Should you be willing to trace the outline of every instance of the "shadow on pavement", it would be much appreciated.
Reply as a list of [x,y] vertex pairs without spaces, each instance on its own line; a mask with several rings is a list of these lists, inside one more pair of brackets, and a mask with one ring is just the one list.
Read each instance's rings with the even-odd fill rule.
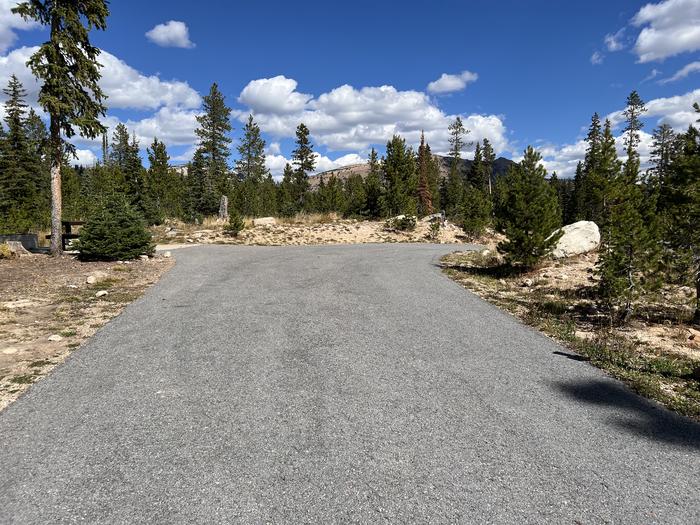
[[648,440],[664,442],[671,444],[700,450],[700,424],[671,412],[662,407],[658,406],[636,394],[623,385],[603,380],[577,380],[565,382],[551,382],[552,386],[571,398],[585,403],[619,409],[613,412],[607,413],[607,423],[616,428]]

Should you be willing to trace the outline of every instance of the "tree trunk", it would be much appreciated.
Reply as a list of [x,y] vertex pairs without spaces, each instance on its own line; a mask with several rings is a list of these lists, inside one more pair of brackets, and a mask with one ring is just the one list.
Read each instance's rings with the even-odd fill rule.
[[51,136],[53,147],[51,166],[51,192],[52,196],[51,205],[51,245],[50,250],[52,255],[59,256],[62,254],[62,202],[61,179],[61,169],[62,151],[59,132],[58,128],[52,122],[51,129]]
[[694,315],[692,320],[692,324],[699,325],[700,327],[700,272],[696,276],[696,303]]
[[226,195],[222,195],[220,200],[219,215],[219,219],[223,220],[227,220],[229,218],[228,207],[228,198]]

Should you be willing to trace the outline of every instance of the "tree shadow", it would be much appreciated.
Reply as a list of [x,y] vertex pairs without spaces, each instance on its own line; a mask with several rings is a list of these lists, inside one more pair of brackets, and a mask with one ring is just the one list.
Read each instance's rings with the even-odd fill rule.
[[466,266],[455,264],[438,263],[437,266],[442,269],[447,269],[459,272],[480,276],[491,277],[496,279],[512,277],[524,275],[528,273],[527,269],[506,264],[502,264],[491,266]]
[[574,400],[604,407],[618,409],[608,415],[607,423],[618,429],[647,440],[662,442],[700,451],[700,424],[676,414],[639,396],[623,385],[607,380],[579,380],[563,382],[550,382],[552,386]]

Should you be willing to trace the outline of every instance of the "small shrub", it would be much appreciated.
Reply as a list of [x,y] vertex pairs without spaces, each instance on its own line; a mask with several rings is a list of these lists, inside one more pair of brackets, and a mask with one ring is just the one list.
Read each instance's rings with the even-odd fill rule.
[[0,244],[0,259],[9,259],[13,258],[13,253],[10,247],[7,243],[4,243]]
[[225,228],[225,233],[234,237],[237,237],[240,232],[245,228],[245,223],[241,216],[239,215],[237,211],[233,210],[230,215],[228,224]]
[[388,219],[385,223],[385,227],[390,230],[405,231],[411,231],[415,229],[417,221],[416,217],[411,215],[401,215]]
[[141,255],[151,255],[154,250],[151,235],[146,227],[142,218],[129,204],[124,196],[119,194],[112,194],[104,200],[101,206],[97,206],[80,232],[79,240],[77,244],[80,252],[79,256],[80,260],[94,260],[109,261],[134,259]]
[[434,220],[430,222],[429,238],[432,240],[437,240],[439,236],[441,225],[439,220]]

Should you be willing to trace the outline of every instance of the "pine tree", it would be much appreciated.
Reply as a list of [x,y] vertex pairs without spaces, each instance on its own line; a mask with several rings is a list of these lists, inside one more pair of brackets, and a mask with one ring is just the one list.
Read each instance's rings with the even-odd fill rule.
[[467,176],[467,183],[478,189],[487,189],[487,178],[485,175],[484,165],[482,151],[480,143],[476,141],[474,157]]
[[364,190],[366,202],[367,216],[373,219],[381,217],[382,213],[383,191],[381,168],[376,150],[372,147],[368,159],[368,174],[364,181]]
[[418,157],[417,161],[418,167],[418,184],[417,188],[418,206],[418,214],[422,217],[433,213],[432,195],[430,186],[429,173],[429,166],[431,158],[430,150],[426,147],[424,133],[421,131],[421,138],[418,153]]
[[243,129],[243,136],[237,149],[239,154],[239,158],[235,164],[235,170],[239,180],[244,180],[251,179],[260,182],[268,173],[265,162],[265,142],[261,135],[261,132],[251,113]]
[[345,182],[346,205],[345,206],[344,215],[350,217],[361,217],[367,215],[367,199],[364,182],[361,175],[357,173],[353,173]]
[[414,216],[417,212],[417,200],[416,196],[417,184],[415,157],[411,148],[406,146],[405,140],[398,135],[394,135],[391,140],[387,142],[386,153],[382,161],[383,181],[384,191],[380,201],[384,216],[393,216],[401,214]]
[[51,252],[55,255],[61,254],[62,211],[61,190],[61,168],[65,151],[74,152],[73,146],[63,140],[63,135],[69,139],[74,135],[76,126],[83,137],[93,139],[105,131],[98,117],[104,116],[106,108],[102,103],[104,96],[99,85],[100,76],[100,65],[97,60],[100,50],[89,42],[89,31],[93,29],[104,30],[109,12],[105,0],[83,0],[79,2],[58,2],[54,0],[34,0],[20,3],[11,10],[26,20],[31,20],[50,27],[50,37],[28,61],[28,65],[34,76],[44,81],[39,93],[38,102],[49,115],[52,204],[51,223]]
[[648,172],[647,183],[658,189],[659,193],[663,193],[663,187],[670,174],[670,166],[675,155],[678,143],[676,135],[670,125],[663,123],[654,130],[652,138],[652,146],[650,159],[652,167]]
[[[673,253],[676,269],[694,285],[696,292],[695,308],[692,322],[700,326],[700,132],[691,125],[687,132],[680,137],[677,154],[672,157],[667,175],[664,196],[664,206],[667,217],[665,236]],[[695,110],[700,112],[696,103]]]
[[129,131],[125,125],[121,123],[118,123],[113,132],[111,149],[109,149],[109,156],[111,164],[123,173],[127,171],[127,166],[131,152],[130,136]]
[[109,261],[134,259],[141,255],[151,255],[154,250],[150,232],[146,229],[142,216],[131,206],[124,195],[117,193],[111,195],[96,207],[81,230],[78,245],[80,260],[102,260]]
[[315,157],[312,145],[309,138],[309,129],[301,122],[296,130],[296,148],[292,151],[292,157],[294,166],[293,187],[293,198],[298,211],[304,209],[305,203],[309,189],[308,175],[315,169]]
[[556,193],[552,187],[546,180],[546,171],[541,162],[541,154],[529,146],[525,151],[523,160],[516,166],[510,168],[505,181],[507,188],[503,195],[502,222],[502,230],[508,239],[498,245],[499,251],[504,254],[507,262],[512,265],[519,265],[526,268],[534,266],[541,258],[547,254],[556,243],[559,236],[551,234],[561,225],[561,214]]
[[218,212],[220,195],[229,195],[231,188],[231,181],[229,177],[228,161],[230,154],[229,146],[231,139],[228,135],[232,130],[230,119],[231,109],[225,105],[225,98],[219,89],[217,83],[213,83],[208,94],[203,97],[203,113],[196,117],[199,125],[195,132],[199,139],[199,147],[204,165],[205,174],[208,179],[206,187],[211,189],[213,196],[201,212],[209,214]]
[[204,215],[211,214],[213,209],[218,205],[218,199],[207,171],[206,163],[203,151],[198,148],[195,152],[191,161],[188,166],[187,175],[187,218],[192,221],[201,220]]
[[251,114],[243,129],[243,137],[238,147],[239,158],[236,162],[235,169],[239,185],[237,204],[238,210],[245,215],[254,217],[259,215],[263,207],[261,191],[261,185],[268,174],[265,162],[265,142],[261,135],[260,128],[255,122]]
[[490,196],[494,195],[493,194],[493,174],[494,164],[496,159],[494,150],[490,142],[487,138],[483,138],[483,143],[482,156],[483,158],[484,172],[487,179],[488,191]]
[[184,211],[182,205],[183,197],[183,180],[170,169],[170,158],[165,144],[156,137],[147,151],[149,166],[145,181],[146,193],[150,202],[156,211],[157,217],[164,218],[173,218],[182,216]]
[[27,106],[25,102],[26,92],[16,76],[12,74],[7,87],[3,91],[7,97],[5,105],[5,122],[8,128],[3,137],[2,154],[0,161],[0,216],[0,228],[9,231],[27,231],[37,223],[39,214],[38,205],[39,190],[37,182],[35,160],[31,153],[31,146],[27,131]]
[[440,168],[438,159],[433,155],[429,144],[425,144],[425,154],[427,162],[427,172],[428,186],[431,197],[433,211],[441,210],[440,191]]
[[448,217],[454,218],[458,215],[464,199],[464,183],[463,176],[461,172],[461,152],[464,146],[464,141],[463,136],[470,132],[465,129],[462,122],[461,117],[457,116],[454,122],[450,124],[448,128],[450,136],[449,140],[450,146],[450,158],[451,156],[450,170],[441,192],[441,203]]
[[281,215],[289,217],[294,215],[299,211],[297,205],[298,204],[295,198],[295,185],[294,183],[295,171],[288,162],[285,166],[281,183],[279,186],[279,191],[278,208]]
[[470,184],[466,184],[464,194],[464,201],[461,212],[462,222],[462,227],[468,237],[475,238],[480,236],[488,225],[491,219],[492,213],[492,205],[491,200],[485,189],[477,188]]
[[656,203],[646,199],[639,180],[640,159],[637,149],[640,138],[639,133],[643,125],[640,118],[646,109],[637,92],[632,92],[627,101],[627,106],[624,113],[627,123],[624,131],[627,159],[621,172],[608,181],[605,196],[604,218],[601,236],[601,248],[597,268],[600,277],[599,292],[608,305],[611,318],[623,323],[628,320],[633,310],[633,302],[649,288],[653,271],[656,267],[658,250],[656,245],[654,215]]

